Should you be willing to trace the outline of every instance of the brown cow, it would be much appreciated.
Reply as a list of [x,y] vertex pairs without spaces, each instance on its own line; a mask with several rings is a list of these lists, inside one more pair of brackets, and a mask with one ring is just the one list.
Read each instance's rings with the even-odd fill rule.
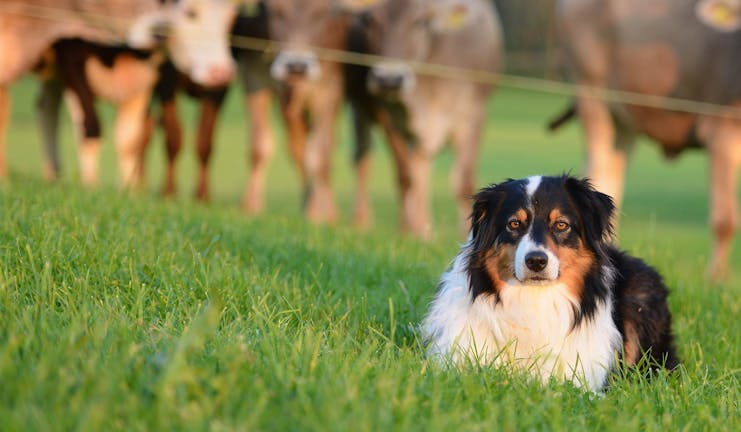
[[[195,195],[196,199],[205,201],[209,198],[208,166],[213,146],[213,135],[218,116],[227,92],[227,87],[210,87],[199,85],[184,74],[176,70],[168,61],[160,70],[159,82],[155,88],[155,96],[161,103],[161,123],[164,129],[167,154],[167,166],[163,188],[163,195],[168,196],[175,194],[175,163],[182,147],[182,133],[176,105],[177,96],[180,90],[197,100],[200,105],[200,114],[196,139],[196,150],[199,163],[199,169]],[[271,88],[274,84],[269,74],[270,60],[265,53],[241,47],[237,38],[237,45],[231,49],[238,66],[239,77],[245,92],[245,104],[249,113],[248,118],[252,168],[245,192],[243,206],[246,211],[253,213],[261,212],[263,201],[262,197],[265,162],[273,148],[273,137],[269,115]],[[254,9],[245,11],[237,17],[231,31],[231,36],[268,39],[265,5],[261,1]]]
[[277,55],[271,66],[271,75],[283,83],[281,102],[282,111],[287,124],[290,153],[300,172],[304,183],[306,202],[305,212],[309,220],[320,222],[331,222],[337,220],[337,212],[330,182],[331,163],[335,140],[335,124],[344,95],[343,65],[320,58],[312,47],[342,49],[346,46],[347,31],[351,15],[337,7],[337,0],[266,0],[270,36],[283,44],[283,48]]
[[[741,68],[741,32],[739,28],[740,1],[735,0],[655,0],[648,2],[637,0],[560,0],[558,12],[566,49],[577,82],[589,86],[606,87],[650,95],[686,99],[741,108],[741,82],[738,78]],[[603,192],[612,195],[618,204],[622,199],[625,168],[637,134],[641,132],[659,143],[667,155],[672,156],[689,147],[703,145],[710,153],[710,221],[715,237],[708,273],[715,279],[727,276],[730,246],[738,224],[738,169],[741,164],[741,119],[720,115],[702,114],[628,104],[608,103],[594,97],[586,90],[577,97],[577,111],[582,123],[587,144],[587,174]]]
[[[0,72],[0,179],[7,175],[4,157],[5,141],[10,102],[7,87],[22,74],[29,71],[37,64],[55,41],[73,38],[110,46],[125,41],[137,47],[153,48],[158,40],[153,33],[154,27],[167,28],[169,32],[166,42],[169,51],[178,67],[205,85],[223,84],[232,76],[233,65],[228,53],[226,34],[237,7],[226,0],[191,0],[163,1],[156,0],[80,2],[33,0],[22,3],[6,2],[0,5]],[[117,139],[128,155],[121,159],[122,179],[126,182],[132,173],[131,153],[132,143],[141,140],[143,113],[154,81],[149,77],[152,66],[139,62],[136,58],[122,57],[122,61],[133,68],[118,65],[115,69],[103,64],[94,56],[86,56],[84,61],[65,65],[76,69],[68,76],[87,76],[87,86],[97,87],[105,96],[116,96],[117,102],[125,105],[117,129]],[[82,148],[83,179],[93,183],[97,173],[97,145]],[[66,47],[58,46],[54,48],[58,55]],[[115,87],[125,82],[124,88]]]
[[[367,147],[369,120],[380,120],[384,126],[396,160],[401,192],[401,224],[403,229],[425,238],[431,234],[429,187],[432,158],[449,140],[457,156],[450,177],[457,201],[463,233],[467,231],[471,196],[474,191],[474,172],[481,133],[485,120],[486,102],[493,89],[491,85],[476,83],[464,77],[453,79],[414,72],[406,62],[413,61],[490,72],[498,71],[501,64],[501,31],[497,14],[489,2],[484,0],[385,0],[356,19],[352,34],[353,50],[389,57],[386,61],[379,62],[366,72],[367,79],[349,90],[353,101],[357,138],[359,142],[360,188],[367,182],[361,177],[367,170],[363,149]],[[371,94],[373,107],[368,108],[368,98],[358,94],[358,86],[367,87]],[[360,200],[356,213],[367,214],[366,203]],[[366,33],[366,43],[358,43],[357,33]],[[368,196],[366,192],[359,191],[358,197]]]

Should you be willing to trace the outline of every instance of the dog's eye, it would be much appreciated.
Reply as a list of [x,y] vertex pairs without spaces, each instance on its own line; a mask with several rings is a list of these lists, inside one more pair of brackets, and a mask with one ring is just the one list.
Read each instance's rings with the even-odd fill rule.
[[518,220],[515,219],[511,220],[507,223],[507,225],[508,229],[512,230],[516,230],[520,228],[521,224],[522,223]]
[[555,231],[558,232],[563,232],[567,231],[570,227],[570,226],[567,222],[563,221],[556,221],[553,226]]

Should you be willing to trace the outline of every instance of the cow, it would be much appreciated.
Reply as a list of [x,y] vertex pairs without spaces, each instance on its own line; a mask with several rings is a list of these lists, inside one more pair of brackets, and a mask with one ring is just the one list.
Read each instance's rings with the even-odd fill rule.
[[[228,52],[226,33],[236,13],[236,5],[226,0],[189,0],[167,1],[155,0],[80,2],[33,0],[22,3],[4,2],[0,7],[0,74],[0,178],[6,178],[5,151],[5,137],[10,107],[8,88],[20,75],[28,72],[41,62],[48,61],[46,54],[52,52],[55,61],[62,61],[61,68],[66,71],[64,83],[75,94],[72,111],[83,113],[77,116],[78,123],[90,125],[96,122],[82,103],[88,97],[79,93],[96,90],[105,96],[114,98],[122,108],[118,115],[117,140],[121,155],[120,166],[123,183],[128,182],[136,166],[133,149],[141,140],[143,114],[154,82],[150,71],[155,65],[149,55],[144,64],[138,56],[116,56],[132,68],[121,67],[112,68],[91,52],[90,44],[109,46],[126,42],[134,48],[153,49],[160,38],[154,31],[168,29],[165,41],[169,53],[177,66],[202,85],[222,85],[232,76],[234,67]],[[96,182],[99,147],[94,141],[80,150],[83,180],[90,184]],[[53,109],[49,109],[57,99],[53,94],[42,101],[43,111],[53,117]],[[83,46],[88,55],[67,56]],[[87,77],[83,86],[70,82],[70,77],[79,81],[80,76]],[[88,127],[84,131],[86,138],[94,138],[95,131]],[[49,127],[53,127],[54,121],[48,120]]]
[[[668,156],[672,157],[689,148],[700,146],[708,150],[710,166],[710,224],[715,237],[707,273],[714,279],[723,279],[728,273],[728,260],[733,237],[738,225],[738,169],[741,162],[741,119],[730,111],[741,106],[741,82],[737,76],[741,71],[741,29],[741,3],[737,0],[656,0],[649,2],[634,0],[558,0],[557,13],[567,60],[576,83],[583,85],[576,98],[576,113],[581,120],[587,147],[586,173],[601,191],[612,196],[619,204],[622,200],[626,166],[637,135],[642,133],[657,142]],[[728,107],[719,111],[698,113],[669,106],[646,106],[628,103],[608,102],[597,97],[589,87],[607,88],[653,96],[697,101]]]
[[310,221],[331,223],[337,221],[337,211],[330,180],[331,163],[335,140],[335,127],[340,107],[344,99],[344,73],[342,64],[322,57],[318,49],[344,50],[347,42],[347,33],[352,15],[339,6],[338,0],[266,0],[269,36],[280,43],[281,48],[271,65],[271,76],[281,83],[280,95],[281,109],[287,128],[290,154],[298,169],[304,186],[305,196],[305,215]]
[[[501,68],[501,28],[496,10],[485,0],[389,0],[377,2],[365,1],[363,5],[367,10],[356,18],[351,31],[352,50],[386,57],[369,68],[355,67],[350,79],[358,83],[349,88],[356,130],[359,197],[367,196],[363,189],[367,183],[369,129],[375,120],[384,127],[396,164],[401,197],[401,229],[427,239],[431,234],[430,199],[429,185],[432,159],[449,140],[456,155],[450,178],[458,206],[461,232],[467,232],[471,198],[475,185],[474,178],[476,159],[486,115],[486,104],[494,85],[469,80],[464,74],[459,79],[414,72],[409,62],[424,63],[495,73]],[[369,220],[367,201],[359,200],[355,213]]]
[[[265,5],[260,1],[253,8],[245,10],[238,15],[231,30],[231,34],[236,40],[231,52],[238,66],[238,76],[245,93],[245,104],[249,113],[248,119],[252,170],[244,193],[243,208],[250,213],[260,213],[263,203],[262,195],[265,161],[274,147],[269,111],[274,85],[269,73],[271,59],[264,52],[246,48],[239,43],[246,37],[266,40],[268,36]],[[176,105],[177,95],[182,92],[195,99],[201,107],[196,136],[196,151],[199,164],[198,178],[196,184],[195,199],[206,202],[209,197],[208,166],[213,147],[213,135],[218,116],[228,90],[226,86],[209,87],[197,84],[185,74],[177,70],[171,62],[165,62],[160,69],[158,82],[153,93],[161,105],[160,120],[164,130],[167,158],[167,166],[162,190],[164,197],[176,194],[175,173],[175,163],[182,147],[182,128],[178,118]]]

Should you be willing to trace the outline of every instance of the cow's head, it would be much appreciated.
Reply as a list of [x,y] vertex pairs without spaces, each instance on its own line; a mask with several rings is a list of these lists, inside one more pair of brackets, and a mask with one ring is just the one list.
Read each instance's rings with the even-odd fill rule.
[[345,27],[349,18],[345,11],[338,7],[338,0],[265,0],[269,24],[270,37],[284,45],[278,53],[271,67],[271,73],[274,78],[282,81],[290,79],[318,79],[321,73],[320,61],[313,47],[320,47],[340,49],[344,47],[345,39]]
[[234,63],[229,50],[230,32],[240,2],[232,0],[163,0],[160,9],[137,20],[129,33],[128,43],[134,47],[151,48],[164,43],[173,62],[178,69],[188,75],[194,82],[206,86],[219,86],[227,84],[234,74]]
[[416,81],[414,72],[405,61],[427,61],[436,39],[465,28],[470,25],[476,13],[477,2],[468,0],[343,0],[348,8],[354,3],[365,9],[363,18],[366,26],[370,52],[393,59],[380,62],[373,66],[368,78],[368,87],[371,92],[391,95],[410,90],[415,86]]

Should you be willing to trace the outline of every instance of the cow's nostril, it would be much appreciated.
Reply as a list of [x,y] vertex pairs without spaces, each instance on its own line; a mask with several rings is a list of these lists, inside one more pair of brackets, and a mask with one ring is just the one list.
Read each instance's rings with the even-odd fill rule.
[[546,253],[541,251],[535,251],[528,253],[525,257],[525,261],[526,265],[529,269],[533,271],[538,272],[542,271],[547,265],[548,261],[548,257]]
[[233,73],[233,69],[227,66],[214,66],[209,69],[209,77],[212,82],[217,85],[222,85],[227,83],[231,80]]
[[303,75],[307,73],[308,67],[306,62],[293,61],[295,62],[289,62],[286,66],[289,73],[295,75]]
[[402,83],[402,77],[400,76],[393,76],[388,78],[388,86],[392,88],[400,88]]
[[383,89],[390,90],[396,90],[400,89],[402,84],[403,78],[399,75],[385,75],[387,76],[382,76],[378,78],[379,84]]

